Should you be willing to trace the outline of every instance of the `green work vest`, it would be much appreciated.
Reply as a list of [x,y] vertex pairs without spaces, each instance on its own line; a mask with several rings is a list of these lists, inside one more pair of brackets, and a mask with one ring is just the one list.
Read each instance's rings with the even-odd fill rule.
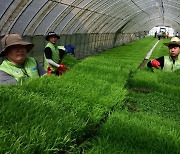
[[173,65],[173,59],[172,58],[168,56],[164,56],[164,64],[163,71],[167,72],[171,72],[176,70],[179,69],[180,69],[180,59],[179,57],[176,61],[175,59],[175,63]]
[[58,46],[58,50],[59,49],[65,50],[65,47],[63,46]]
[[6,59],[3,62],[0,66],[0,70],[1,70],[5,72],[13,77],[14,77],[18,84],[22,85],[24,83],[32,79],[38,78],[39,76],[37,68],[37,64],[35,59],[31,57],[27,57],[23,66],[18,66],[14,64]]
[[[59,49],[61,49],[65,50],[64,46],[58,46],[50,42],[46,45],[47,46],[44,48],[49,47],[51,49],[52,53],[52,59],[55,63],[59,64],[60,57],[59,53]],[[46,58],[44,54],[44,68],[46,71],[48,67],[52,67],[50,68],[54,71],[58,70],[57,69],[57,67],[53,66],[46,61]]]

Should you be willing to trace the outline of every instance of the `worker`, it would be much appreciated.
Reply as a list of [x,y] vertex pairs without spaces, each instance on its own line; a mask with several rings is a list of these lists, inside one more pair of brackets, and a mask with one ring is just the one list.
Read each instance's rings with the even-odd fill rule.
[[157,36],[157,30],[154,34],[154,38],[158,37]]
[[18,34],[10,34],[4,36],[1,41],[3,49],[2,50],[0,53],[0,57],[5,57],[1,65],[0,66],[0,84],[19,84],[21,85],[30,80],[37,78],[46,74],[46,72],[42,66],[33,58],[32,57],[28,57],[27,54],[34,46],[34,44],[24,41],[20,35]]
[[160,31],[161,32],[157,33],[158,40],[160,40],[162,36],[162,32]]
[[72,45],[64,46],[59,46],[58,47],[57,42],[60,37],[54,32],[49,32],[45,38],[48,42],[45,48],[44,53],[44,69],[48,71],[48,74],[52,72],[53,73],[56,75],[62,75],[68,68],[64,65],[62,63],[63,58],[66,53],[70,53],[74,54],[74,47]]
[[169,56],[163,56],[159,58],[155,59],[152,60],[148,62],[147,66],[150,68],[154,68],[153,67],[157,69],[161,68],[163,71],[170,72],[180,69],[180,60],[179,56],[180,50],[180,39],[177,37],[173,37],[170,42],[166,43],[163,44],[168,47],[169,51]]
[[168,40],[169,36],[169,32],[166,33],[166,37]]

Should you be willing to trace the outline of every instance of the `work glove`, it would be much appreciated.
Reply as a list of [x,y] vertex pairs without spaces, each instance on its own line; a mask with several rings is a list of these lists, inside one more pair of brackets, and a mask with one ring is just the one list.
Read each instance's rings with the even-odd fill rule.
[[66,72],[69,68],[62,64],[60,64],[58,68],[59,72],[59,75],[61,75]]
[[160,65],[159,61],[158,61],[154,59],[154,60],[151,61],[152,66],[158,69]]
[[60,64],[58,68],[60,70],[67,69],[67,67],[65,65],[61,64]]
[[50,66],[48,66],[47,70],[47,74],[50,75],[54,73],[52,70]]
[[69,53],[73,55],[74,55],[74,49],[76,48],[72,45],[66,45],[65,48],[65,53]]

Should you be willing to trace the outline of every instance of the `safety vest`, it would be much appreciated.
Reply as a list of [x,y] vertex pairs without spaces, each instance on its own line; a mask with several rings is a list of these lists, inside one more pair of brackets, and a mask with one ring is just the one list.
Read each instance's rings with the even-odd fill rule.
[[28,81],[32,79],[38,78],[39,76],[37,68],[37,64],[35,59],[31,57],[27,57],[23,66],[18,66],[14,64],[6,59],[3,62],[0,66],[0,70],[4,71],[5,72],[13,77],[14,77],[18,84],[22,85],[23,84]]
[[172,58],[168,56],[164,56],[164,64],[163,71],[167,72],[171,72],[176,70],[179,69],[180,69],[180,59],[179,57],[176,61],[175,59],[175,63],[173,63],[173,59]]
[[[65,50],[64,46],[58,46],[50,42],[46,45],[45,49],[47,47],[49,47],[51,49],[52,53],[52,59],[55,63],[59,64],[60,57],[59,53],[59,49]],[[44,54],[44,68],[46,71],[48,67],[51,67],[52,70],[55,71],[58,69],[54,66],[48,63]]]
[[59,49],[65,50],[65,47],[63,46],[58,46],[58,50]]

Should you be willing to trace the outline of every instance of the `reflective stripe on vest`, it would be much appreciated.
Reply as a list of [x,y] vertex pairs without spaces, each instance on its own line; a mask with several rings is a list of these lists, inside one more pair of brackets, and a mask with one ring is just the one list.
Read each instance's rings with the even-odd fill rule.
[[164,56],[164,64],[163,71],[167,72],[171,72],[176,70],[179,69],[180,69],[180,59],[179,57],[176,61],[175,59],[175,63],[173,65],[173,59],[172,58],[168,56]]
[[58,46],[58,49],[61,49],[65,51],[65,47],[63,46]]
[[6,59],[3,62],[0,66],[0,70],[1,70],[7,73],[13,77],[14,77],[17,82],[22,85],[24,83],[32,79],[40,77],[39,76],[37,68],[37,64],[35,59],[31,57],[27,57],[23,67],[19,67],[15,65]]

